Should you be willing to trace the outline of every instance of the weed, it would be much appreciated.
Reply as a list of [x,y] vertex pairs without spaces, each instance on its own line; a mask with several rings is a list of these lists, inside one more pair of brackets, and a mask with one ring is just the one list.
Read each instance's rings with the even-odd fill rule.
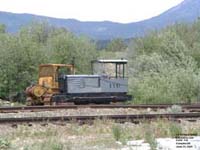
[[117,141],[119,141],[122,135],[122,132],[120,127],[116,125],[112,127],[112,132],[114,136],[114,139]]
[[4,139],[0,138],[0,149],[3,150],[7,150],[10,146],[10,142],[6,139]]
[[182,107],[177,105],[174,105],[166,110],[170,113],[181,113],[182,111]]
[[115,140],[118,141],[122,142],[122,144],[126,144],[127,140],[128,140],[132,138],[130,130],[128,129],[123,128],[118,125],[114,125],[112,128],[112,132]]
[[[44,141],[40,143],[38,142],[37,144],[35,143],[30,146],[26,146],[25,149],[28,150],[63,150],[64,148],[64,147],[63,143],[60,142],[55,139],[47,139],[49,140],[44,140]],[[67,150],[69,149],[68,147]]]
[[182,130],[181,126],[175,123],[171,123],[169,127],[170,133],[172,137],[176,137],[176,136],[181,134],[182,132]]
[[155,137],[154,132],[152,128],[146,127],[148,128],[144,128],[146,129],[145,132],[145,136],[144,134],[145,138],[145,142],[146,140],[147,144],[148,142],[151,148],[151,150],[156,150],[157,145]]

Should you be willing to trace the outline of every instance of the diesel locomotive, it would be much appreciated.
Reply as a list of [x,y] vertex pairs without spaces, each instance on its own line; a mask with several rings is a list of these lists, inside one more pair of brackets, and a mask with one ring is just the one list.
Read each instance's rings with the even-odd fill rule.
[[27,105],[55,105],[61,103],[86,104],[90,103],[103,104],[107,104],[113,102],[121,102],[131,100],[131,96],[127,94],[128,90],[127,65],[128,60],[122,59],[117,60],[95,60],[91,62],[92,70],[92,74],[88,75],[75,75],[75,69],[73,64],[43,64],[39,66],[39,75],[38,84],[27,87],[26,92],[27,97],[26,102],[27,100]]

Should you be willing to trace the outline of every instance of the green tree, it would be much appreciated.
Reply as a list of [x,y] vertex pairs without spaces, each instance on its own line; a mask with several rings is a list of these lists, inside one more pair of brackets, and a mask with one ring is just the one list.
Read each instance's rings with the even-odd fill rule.
[[0,24],[0,33],[5,33],[6,31],[6,26],[4,24]]
[[154,32],[142,38],[135,39],[133,43],[129,47],[129,57],[130,63],[129,67],[130,85],[130,91],[134,96],[136,102],[151,103],[169,103],[186,102],[190,102],[196,98],[198,94],[199,88],[199,70],[196,62],[194,58],[190,55],[190,51],[187,46],[184,42],[179,36],[174,29],[168,28],[158,32]]
[[35,22],[27,26],[23,27],[18,33],[14,34],[10,34],[6,33],[4,34],[0,34],[0,77],[0,97],[3,98],[12,99],[13,95],[23,92],[23,90],[33,82],[37,82],[38,72],[38,67],[40,64],[51,63],[71,63],[73,57],[77,58],[76,59],[76,68],[77,73],[89,73],[91,68],[90,67],[90,60],[95,59],[97,56],[95,44],[88,39],[84,37],[78,37],[74,35],[66,30],[62,28],[56,28],[51,26],[46,23],[40,22]]
[[89,73],[91,70],[90,60],[96,59],[97,55],[95,44],[93,43],[88,39],[84,37],[77,37],[72,34],[73,33],[67,32],[63,32],[61,33],[56,35],[49,38],[47,44],[47,48],[46,52],[47,52],[49,56],[48,60],[52,63],[71,63],[73,59],[74,58],[75,58],[75,62],[76,68],[77,73]]
[[115,38],[117,39],[113,39],[107,46],[106,49],[107,51],[116,52],[121,51],[125,51],[126,47],[127,47],[123,40],[119,38]]

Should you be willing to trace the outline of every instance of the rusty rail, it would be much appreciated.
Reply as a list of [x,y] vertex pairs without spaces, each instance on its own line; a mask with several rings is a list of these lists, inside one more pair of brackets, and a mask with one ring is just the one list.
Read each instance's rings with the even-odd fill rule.
[[54,117],[30,117],[12,118],[0,118],[0,124],[13,123],[30,123],[41,122],[45,123],[52,122],[76,122],[87,123],[93,121],[97,119],[104,120],[102,119],[114,120],[114,121],[123,123],[124,122],[137,122],[143,120],[150,120],[162,118],[177,120],[178,119],[188,118],[192,119],[196,119],[200,118],[200,113],[174,113],[172,114],[142,114],[124,115],[99,115],[81,116],[60,116]]
[[[110,104],[108,105],[65,105],[47,106],[26,106],[8,107],[0,107],[0,113],[8,113],[24,111],[45,111],[50,110],[67,109],[71,109],[88,108],[99,109],[103,109],[124,108],[141,109],[145,109],[149,108],[154,109],[164,109],[174,106],[171,104],[157,104],[155,105],[151,104],[147,105],[143,104],[137,105],[114,105]],[[180,105],[182,109],[188,109],[195,110],[200,110],[200,104],[190,104],[192,105],[186,104],[179,104],[179,107]]]

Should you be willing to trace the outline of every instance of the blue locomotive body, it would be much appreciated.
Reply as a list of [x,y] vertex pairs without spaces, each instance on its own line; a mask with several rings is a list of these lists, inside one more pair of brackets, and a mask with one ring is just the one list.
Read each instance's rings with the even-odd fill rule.
[[91,75],[61,75],[58,82],[59,84],[59,89],[60,93],[56,95],[53,96],[53,101],[55,102],[59,102],[61,101],[66,102],[81,103],[79,104],[86,103],[102,103],[119,102],[129,100],[131,99],[131,96],[127,95],[128,89],[128,80],[126,70],[127,60],[97,60],[92,62],[93,74]]

